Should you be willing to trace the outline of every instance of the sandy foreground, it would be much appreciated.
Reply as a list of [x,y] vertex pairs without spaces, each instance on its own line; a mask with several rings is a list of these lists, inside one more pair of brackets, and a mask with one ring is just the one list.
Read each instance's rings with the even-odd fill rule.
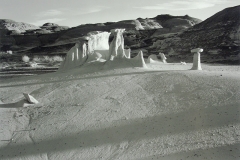
[[[240,160],[240,66],[202,65],[203,71],[197,71],[189,70],[193,64],[182,65],[178,64],[164,64],[160,63],[148,64],[148,69],[128,67],[116,68],[113,64],[105,68],[102,62],[90,65],[59,73],[53,73],[28,77],[0,80],[0,127],[0,159],[33,160],[97,160],[101,159],[106,160],[118,159],[123,160],[146,160],[150,159],[173,160],[202,160],[206,159],[225,160]],[[22,93],[29,93],[41,103],[30,105],[25,101]]]

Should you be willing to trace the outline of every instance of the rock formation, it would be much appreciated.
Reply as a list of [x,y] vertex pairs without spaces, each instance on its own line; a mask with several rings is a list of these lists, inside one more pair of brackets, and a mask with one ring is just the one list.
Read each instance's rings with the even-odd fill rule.
[[109,50],[110,60],[112,60],[116,57],[120,57],[121,58],[126,57],[124,49],[124,44],[123,31],[124,33],[125,29],[114,29],[112,30],[111,31],[111,32],[114,36],[114,38],[111,43],[110,46]]
[[163,63],[167,63],[166,59],[167,59],[164,54],[165,53],[159,53],[159,54],[161,58],[161,60]]
[[74,47],[73,47],[68,51],[64,61],[62,63],[58,70],[60,71],[62,70],[71,69],[81,65],[85,63],[87,59],[87,42],[88,38],[85,37],[84,39],[80,39],[75,45]]
[[[109,34],[111,33],[105,32],[92,32],[87,35],[83,37],[69,50],[65,59],[60,66],[58,71],[63,71],[75,68],[83,65],[87,66],[95,62],[107,62],[103,64],[103,68],[108,69],[118,68],[133,67],[140,67],[147,68],[144,60],[142,51],[141,50],[135,58],[131,58],[131,49],[126,49],[127,56],[125,53],[124,46],[124,39],[122,34],[125,29],[115,29],[111,31],[114,35],[114,37],[109,48],[108,44]],[[97,67],[99,63],[95,63]]]
[[193,60],[193,65],[191,69],[192,70],[202,70],[201,65],[200,56],[200,52],[201,52],[204,50],[200,48],[195,48],[197,49],[193,49],[192,48],[191,53],[194,53]]
[[153,63],[160,62],[158,58],[157,59],[157,55],[153,54],[151,54],[148,58],[146,62],[149,63]]
[[135,67],[140,67],[147,68],[147,66],[144,60],[143,56],[143,52],[141,51],[139,51],[138,55],[135,57],[131,59],[130,60],[134,66]]
[[70,69],[83,65],[84,63],[91,62],[99,61],[103,62],[106,61],[102,58],[106,58],[105,59],[110,57],[108,51],[109,47],[108,43],[108,39],[110,34],[109,32],[91,32],[86,36],[82,37],[75,45],[74,47],[73,47],[68,51],[64,61],[62,63],[59,68],[59,71],[64,70]]
[[29,94],[25,93],[23,93],[24,96],[28,102],[32,104],[36,104],[39,103],[34,97]]
[[87,34],[88,40],[89,38],[88,45],[88,49],[89,53],[95,52],[93,51],[95,50],[109,50],[109,46],[108,42],[110,34],[109,32],[104,32],[96,31],[92,31],[94,32],[90,32]]
[[129,48],[130,49],[125,49],[125,52],[126,58],[130,59],[131,57],[131,49]]

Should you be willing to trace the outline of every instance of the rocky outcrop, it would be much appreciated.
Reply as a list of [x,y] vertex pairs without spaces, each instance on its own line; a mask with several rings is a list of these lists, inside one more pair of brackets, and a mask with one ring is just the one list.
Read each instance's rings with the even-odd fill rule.
[[86,62],[88,58],[87,53],[88,55],[87,44],[88,39],[81,39],[76,43],[74,47],[73,47],[68,51],[64,61],[61,64],[59,68],[59,71],[72,69],[73,68],[77,68],[75,67],[80,66],[82,65]]
[[106,32],[89,32],[88,35],[78,39],[78,40],[74,46],[68,51],[66,56],[64,60],[61,64],[58,71],[62,71],[67,70],[81,66],[86,63],[89,62],[102,61],[102,58],[108,59],[109,55],[108,49],[109,50],[108,40],[110,33]]
[[[128,52],[129,52],[127,56],[125,54],[124,47],[123,49],[124,40],[123,35],[122,35],[125,30],[126,29],[115,29],[110,31],[112,32],[110,33],[114,34],[114,38],[112,41],[108,50],[101,48],[101,46],[105,46],[105,44],[100,45],[92,45],[90,44],[106,43],[106,41],[104,41],[105,36],[100,36],[105,32],[102,32],[98,33],[94,32],[82,38],[76,43],[74,47],[73,47],[68,51],[65,59],[61,64],[58,70],[58,72],[68,71],[68,70],[72,69],[86,66],[90,67],[91,64],[92,66],[91,71],[95,67],[100,67],[97,65],[103,62],[107,62],[102,64],[103,69],[107,69],[131,67],[140,67],[147,68],[147,67],[144,60],[142,51],[139,52],[138,55],[133,58],[130,58],[131,53],[129,48]],[[103,38],[103,41],[100,40],[95,38],[96,37],[100,37]],[[92,34],[96,35],[93,38]],[[104,50],[99,50],[99,49],[103,49]]]
[[125,29],[114,29],[112,30],[111,31],[111,32],[114,36],[114,38],[111,43],[110,45],[109,52],[110,57],[111,55],[110,59],[112,60],[116,57],[122,57],[120,58],[126,57],[124,49],[124,44],[123,31],[124,33]]
[[0,19],[0,29],[4,29],[10,31],[19,31],[17,32],[22,33],[26,31],[27,30],[32,30],[39,29],[39,27],[31,24],[20,22],[16,22],[12,20],[6,19]]
[[[69,45],[73,46],[80,37],[86,36],[89,32],[98,31],[105,31],[110,32],[110,30],[118,28],[125,28],[126,30],[123,35],[125,40],[125,46],[135,49],[149,46],[150,44],[148,40],[153,34],[158,35],[164,34],[161,32],[167,33],[179,31],[179,27],[182,25],[186,26],[186,24],[182,23],[178,23],[170,19],[180,18],[190,20],[195,19],[190,17],[180,16],[179,17],[167,15],[160,15],[153,18],[140,18],[133,20],[125,20],[117,22],[111,22],[91,24],[85,24],[70,28],[65,26],[60,26],[54,23],[46,23],[39,27],[25,23],[17,22],[10,20],[0,20],[0,44],[1,50],[9,50],[26,52],[33,53],[37,50],[44,48],[44,53],[47,49],[49,53],[53,48],[64,48],[64,50],[60,50],[56,51],[62,53],[69,49]],[[31,44],[24,44],[29,42],[32,41]],[[175,22],[178,26],[174,27]],[[180,27],[181,29],[186,27]],[[63,46],[61,47],[55,47],[57,46]],[[158,32],[157,30],[162,30]]]
[[238,53],[240,52],[240,41],[239,37],[240,31],[239,27],[240,25],[240,20],[238,15],[240,15],[240,6],[233,7],[227,8],[219,12],[202,22],[191,27],[182,33],[174,35],[170,37],[162,38],[161,39],[157,37],[153,43],[154,43],[151,48],[153,50],[159,51],[167,53],[172,48],[178,55],[187,59],[191,59],[189,53],[191,49],[199,47],[204,48],[204,53],[203,62],[212,62],[231,63],[235,63],[235,64],[239,63]]

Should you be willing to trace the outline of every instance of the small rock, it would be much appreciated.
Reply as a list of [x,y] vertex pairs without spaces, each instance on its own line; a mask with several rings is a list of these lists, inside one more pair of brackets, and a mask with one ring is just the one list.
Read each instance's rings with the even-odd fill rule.
[[39,103],[36,99],[29,94],[25,93],[23,93],[24,97],[26,98],[29,103],[35,104]]

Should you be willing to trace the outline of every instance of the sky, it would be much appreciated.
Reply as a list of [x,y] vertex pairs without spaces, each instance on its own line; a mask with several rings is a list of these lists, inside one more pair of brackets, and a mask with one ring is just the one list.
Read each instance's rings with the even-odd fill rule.
[[140,17],[143,18],[151,18],[161,14],[168,14],[178,16],[188,15],[192,17],[197,18],[204,20],[208,18],[218,12],[226,8],[235,6],[240,5],[240,0],[0,0],[0,19],[10,19],[19,22],[23,22],[32,24],[40,26],[48,22],[55,23],[63,26],[67,26],[71,27],[89,23],[95,23],[114,22],[122,20],[136,19]]

